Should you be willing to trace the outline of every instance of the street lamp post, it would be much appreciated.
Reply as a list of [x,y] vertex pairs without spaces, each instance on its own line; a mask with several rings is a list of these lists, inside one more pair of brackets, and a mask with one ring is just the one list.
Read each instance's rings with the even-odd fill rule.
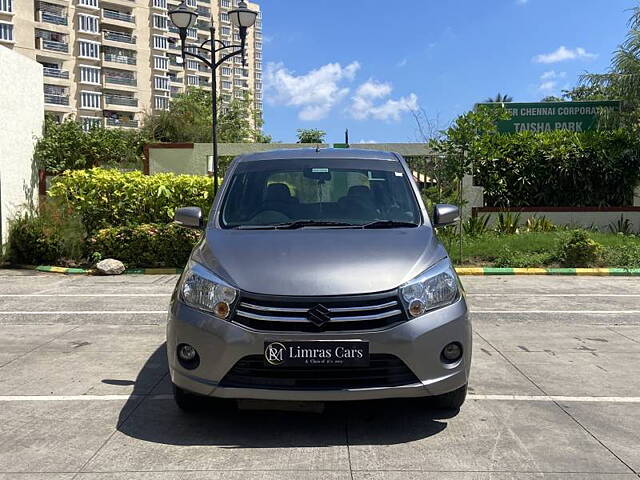
[[[210,38],[200,44],[186,45],[187,30],[195,25],[198,15],[196,11],[186,5],[186,0],[182,0],[179,6],[168,12],[171,22],[178,28],[181,45],[181,51],[184,65],[187,56],[192,56],[202,61],[211,69],[212,97],[212,133],[213,157],[214,195],[218,192],[218,158],[217,135],[217,88],[216,69],[225,61],[237,55],[241,55],[243,60],[243,68],[245,64],[245,49],[247,30],[255,24],[257,12],[250,10],[244,0],[239,0],[237,8],[228,12],[232,24],[239,29],[240,45],[227,45],[222,41],[215,38],[215,28],[212,21],[210,29]],[[219,52],[221,56],[220,60],[216,59]]]

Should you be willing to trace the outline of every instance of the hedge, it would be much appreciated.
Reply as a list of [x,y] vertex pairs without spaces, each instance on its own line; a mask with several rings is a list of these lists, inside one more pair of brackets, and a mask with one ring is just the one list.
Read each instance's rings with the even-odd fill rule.
[[640,140],[629,131],[618,130],[577,133],[562,131],[539,133],[522,132],[516,134],[488,135],[481,138],[477,156],[473,164],[476,185],[481,185],[485,191],[484,198],[488,206],[500,207],[517,206],[627,206],[633,204],[633,190],[640,180]]
[[87,250],[91,259],[95,261],[106,258],[115,258],[123,262],[127,268],[144,267],[184,267],[193,248],[200,238],[201,232],[180,227],[174,224],[146,224],[132,227],[116,227],[101,229],[87,240]]
[[171,222],[176,209],[183,206],[199,206],[206,216],[210,209],[213,197],[212,179],[205,176],[167,174],[145,175],[138,171],[124,172],[108,169],[95,168],[88,170],[65,171],[61,176],[55,178],[47,195],[54,200],[80,217],[86,229],[90,234],[101,228]]

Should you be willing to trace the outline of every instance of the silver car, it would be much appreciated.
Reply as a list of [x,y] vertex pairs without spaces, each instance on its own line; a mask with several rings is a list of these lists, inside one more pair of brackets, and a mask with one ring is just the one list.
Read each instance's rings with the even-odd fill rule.
[[203,397],[308,401],[360,400],[405,397],[431,397],[439,407],[458,409],[465,400],[471,362],[471,329],[464,292],[448,256],[433,229],[459,220],[456,206],[437,205],[430,220],[411,173],[402,157],[394,153],[346,149],[295,149],[252,154],[236,158],[229,168],[206,223],[199,208],[189,207],[178,209],[174,220],[183,227],[203,229],[203,235],[193,252],[172,296],[167,329],[167,353],[177,406],[188,411],[201,407]]

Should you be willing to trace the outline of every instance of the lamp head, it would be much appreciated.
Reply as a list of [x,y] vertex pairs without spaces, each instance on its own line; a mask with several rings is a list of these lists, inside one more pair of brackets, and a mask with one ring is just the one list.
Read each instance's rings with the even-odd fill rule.
[[244,0],[240,0],[236,9],[229,11],[229,16],[232,23],[235,27],[243,28],[247,28],[252,27],[255,23],[257,16],[257,12],[252,10],[248,9],[247,5]]
[[171,21],[177,28],[181,30],[185,30],[195,25],[198,15],[196,11],[190,8],[186,4],[186,0],[183,0],[178,7],[168,12],[169,17]]

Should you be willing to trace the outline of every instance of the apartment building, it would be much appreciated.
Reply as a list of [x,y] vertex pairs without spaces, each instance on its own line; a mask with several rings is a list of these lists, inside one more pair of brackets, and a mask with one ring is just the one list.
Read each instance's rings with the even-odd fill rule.
[[[59,120],[73,114],[88,128],[93,125],[136,128],[140,125],[145,113],[168,108],[170,100],[189,86],[211,89],[211,70],[201,61],[189,58],[184,64],[181,59],[178,32],[170,23],[166,12],[179,4],[177,0],[0,0],[0,44],[37,60],[44,68],[44,87],[45,111]],[[262,112],[262,16],[260,12],[255,27],[248,30],[245,65],[239,55],[217,69],[218,93],[225,104],[235,97],[242,99],[247,91],[251,94],[257,111]],[[240,42],[238,30],[230,22],[228,12],[236,6],[237,0],[188,0],[189,5],[197,10],[199,16],[196,26],[188,31],[188,43],[200,43],[209,38],[212,21],[216,29],[216,38],[227,43]],[[248,7],[259,12],[258,4],[248,2]]]

